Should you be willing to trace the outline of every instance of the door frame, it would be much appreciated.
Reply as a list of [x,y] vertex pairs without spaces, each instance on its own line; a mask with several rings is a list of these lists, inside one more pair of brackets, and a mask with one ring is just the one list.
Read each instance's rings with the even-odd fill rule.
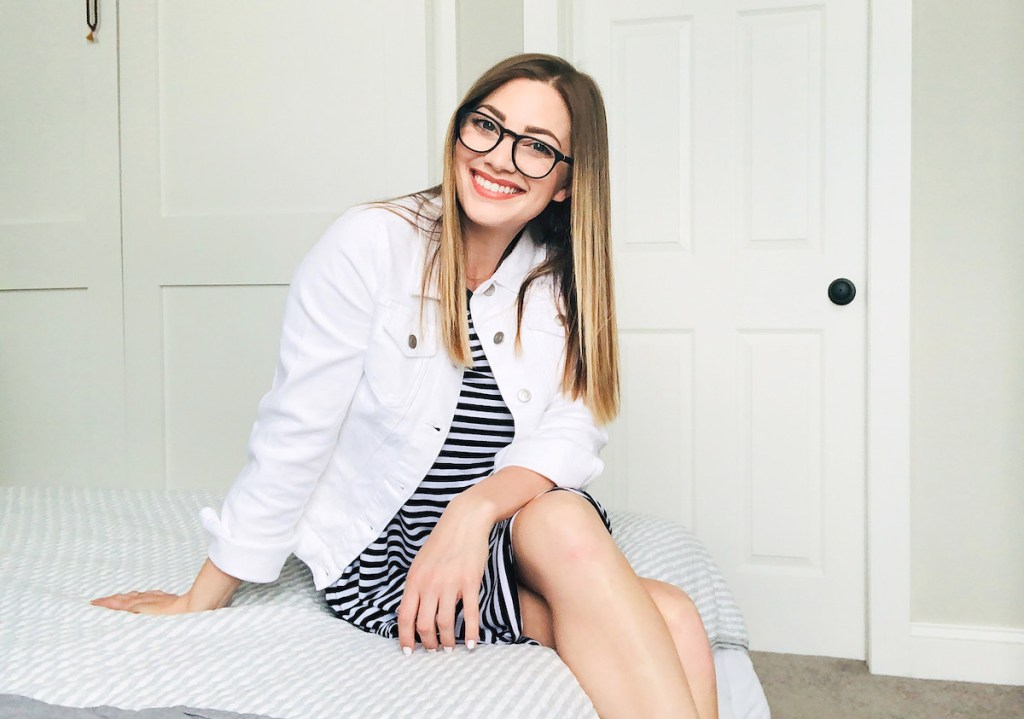
[[912,676],[910,604],[910,446],[911,184],[912,0],[869,1],[867,226],[866,411],[867,662],[872,674]]
[[[866,407],[866,550],[867,661],[871,673],[906,676],[912,675],[910,604],[910,389],[911,112],[912,0],[868,1],[868,95],[866,263]],[[571,55],[572,0],[523,0],[524,51]]]

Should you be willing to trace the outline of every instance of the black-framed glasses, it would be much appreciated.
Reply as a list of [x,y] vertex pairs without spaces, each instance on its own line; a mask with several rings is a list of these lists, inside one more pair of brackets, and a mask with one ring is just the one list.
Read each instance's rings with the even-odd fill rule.
[[458,120],[458,138],[467,149],[479,153],[488,153],[501,143],[505,135],[513,137],[512,160],[517,170],[526,177],[540,179],[549,175],[559,162],[565,162],[571,166],[574,160],[540,139],[526,135],[521,135],[505,128],[493,117],[475,110],[462,110]]

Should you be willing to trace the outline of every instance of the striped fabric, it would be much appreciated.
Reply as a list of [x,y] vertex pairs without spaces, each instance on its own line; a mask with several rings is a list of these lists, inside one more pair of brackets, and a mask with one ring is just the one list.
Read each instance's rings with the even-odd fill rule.
[[[364,631],[398,639],[397,610],[403,596],[406,577],[412,562],[452,497],[490,475],[495,453],[514,439],[514,422],[500,392],[467,309],[473,366],[464,371],[461,393],[449,434],[434,464],[410,498],[379,535],[343,572],[338,580],[323,592],[331,612]],[[539,642],[523,634],[511,533],[516,514],[493,525],[488,541],[489,552],[479,596],[480,619],[479,640],[481,644],[530,644],[539,646]],[[561,489],[576,492],[592,502],[611,534],[611,525],[606,510],[584,490],[554,487],[546,491]],[[462,599],[457,600],[455,633],[457,644],[465,641]]]

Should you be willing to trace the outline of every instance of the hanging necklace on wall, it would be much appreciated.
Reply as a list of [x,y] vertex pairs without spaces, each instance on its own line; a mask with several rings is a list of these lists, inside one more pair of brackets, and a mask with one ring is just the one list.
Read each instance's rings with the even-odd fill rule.
[[96,41],[95,35],[98,25],[98,0],[86,0],[87,24],[90,29],[90,31],[86,38],[89,42],[95,43]]

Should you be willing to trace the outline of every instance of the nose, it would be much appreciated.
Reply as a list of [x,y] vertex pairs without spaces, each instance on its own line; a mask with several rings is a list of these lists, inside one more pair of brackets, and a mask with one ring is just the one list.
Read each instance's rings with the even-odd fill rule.
[[[515,172],[516,170],[513,158],[515,139],[509,134],[503,134],[497,145],[485,155],[485,159],[493,168],[509,172]],[[506,140],[508,141],[506,149]]]

